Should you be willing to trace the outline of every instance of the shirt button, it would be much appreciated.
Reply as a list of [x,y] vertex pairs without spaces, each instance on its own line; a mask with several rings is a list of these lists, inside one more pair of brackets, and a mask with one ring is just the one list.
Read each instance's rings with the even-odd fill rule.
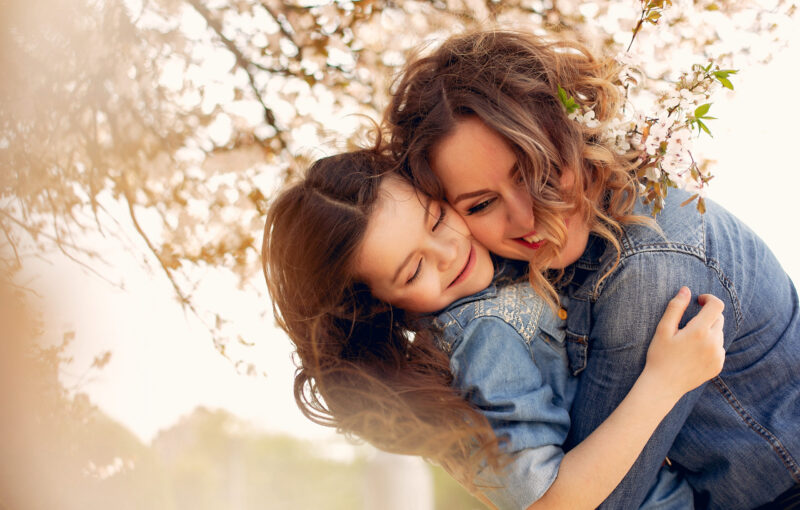
[[567,312],[564,308],[560,308],[557,313],[559,318],[562,320],[566,320],[568,315]]

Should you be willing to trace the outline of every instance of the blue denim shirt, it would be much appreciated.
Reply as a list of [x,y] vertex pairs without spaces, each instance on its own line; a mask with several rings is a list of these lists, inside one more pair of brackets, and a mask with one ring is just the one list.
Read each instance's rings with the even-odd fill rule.
[[[497,436],[507,438],[506,451],[512,455],[510,463],[498,474],[485,469],[476,481],[490,500],[500,509],[524,509],[541,497],[555,480],[564,452],[562,448],[570,426],[570,410],[578,380],[569,374],[565,340],[564,323],[534,291],[526,281],[498,287],[497,283],[480,292],[457,301],[438,314],[436,321],[442,332],[439,345],[448,353],[455,386],[486,416]],[[687,484],[663,469],[644,506],[650,509],[692,509],[692,494]]]
[[[608,416],[627,393],[644,366],[647,347],[666,305],[682,285],[689,286],[694,296],[708,292],[724,300],[726,360],[721,375],[683,397],[660,426],[630,472],[601,508],[633,508],[642,500],[665,455],[682,467],[697,496],[698,506],[725,510],[748,509],[770,501],[800,480],[800,310],[794,286],[764,242],[734,216],[709,200],[704,216],[691,207],[678,206],[689,196],[683,191],[671,190],[664,210],[656,217],[663,234],[642,226],[626,226],[620,240],[622,251],[619,264],[608,277],[602,278],[615,259],[615,250],[593,235],[582,257],[566,270],[572,281],[564,290],[568,298],[567,340],[571,371],[580,375],[567,448],[580,442]],[[700,307],[693,302],[682,324],[697,313]],[[640,204],[638,214],[650,214]]]

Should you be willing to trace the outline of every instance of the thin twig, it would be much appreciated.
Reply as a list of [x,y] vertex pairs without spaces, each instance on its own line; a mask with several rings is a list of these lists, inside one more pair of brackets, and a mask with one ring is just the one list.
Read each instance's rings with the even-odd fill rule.
[[33,238],[40,236],[52,241],[63,255],[83,268],[114,287],[123,288],[122,284],[114,282],[86,263],[67,251],[67,248],[74,250],[93,260],[97,260],[106,265],[110,265],[96,252],[63,240],[58,236],[50,235],[42,230],[31,227],[4,211],[0,210],[0,213],[24,229]]
[[173,288],[180,300],[182,307],[189,307],[196,315],[197,313],[190,301],[177,284],[170,268],[163,261],[157,249],[152,243],[149,238],[140,225],[134,209],[132,198],[130,196],[130,192],[126,187],[123,194],[126,200],[130,217],[137,232],[154,256],[155,256]]
[[244,56],[234,42],[227,38],[222,32],[222,28],[219,22],[213,17],[208,9],[198,0],[188,0],[189,4],[205,19],[207,23],[214,31],[226,47],[235,57],[237,66],[243,70],[246,74],[252,91],[263,108],[265,121],[275,130],[277,139],[280,145],[281,150],[287,149],[288,145],[281,135],[283,131],[277,125],[274,113],[265,103],[261,94],[256,85],[254,76],[250,69],[251,61]]
[[0,227],[3,231],[13,251],[17,267],[21,267],[22,263],[15,243],[10,233],[3,222],[0,222]]
[[263,1],[259,3],[268,13],[275,21],[278,26],[280,31],[297,49],[298,53],[295,59],[299,61],[303,59],[302,58],[303,48],[295,41],[294,36],[292,32],[294,32],[294,28],[289,25],[292,29],[291,33],[287,28],[284,23],[274,11],[274,10]]

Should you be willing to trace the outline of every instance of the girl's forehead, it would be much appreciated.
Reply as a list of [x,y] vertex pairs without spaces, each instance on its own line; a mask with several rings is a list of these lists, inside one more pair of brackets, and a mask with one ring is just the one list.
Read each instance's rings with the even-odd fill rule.
[[419,207],[427,209],[427,203],[431,200],[423,192],[417,189],[408,181],[402,177],[393,175],[385,177],[380,185],[377,203],[377,208],[395,207],[399,203],[404,203],[408,202],[413,208],[416,203]]

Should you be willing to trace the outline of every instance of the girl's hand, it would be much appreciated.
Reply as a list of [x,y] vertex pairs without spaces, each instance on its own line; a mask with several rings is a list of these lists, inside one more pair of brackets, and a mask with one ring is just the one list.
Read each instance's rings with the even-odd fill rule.
[[724,303],[714,295],[706,294],[698,296],[698,303],[703,307],[695,317],[690,320],[683,329],[678,329],[679,322],[690,302],[691,294],[687,287],[682,287],[677,294],[669,303],[658,325],[647,354],[646,365],[643,374],[658,378],[664,390],[675,392],[671,395],[677,400],[684,394],[719,374],[724,363],[725,353],[723,345]]

